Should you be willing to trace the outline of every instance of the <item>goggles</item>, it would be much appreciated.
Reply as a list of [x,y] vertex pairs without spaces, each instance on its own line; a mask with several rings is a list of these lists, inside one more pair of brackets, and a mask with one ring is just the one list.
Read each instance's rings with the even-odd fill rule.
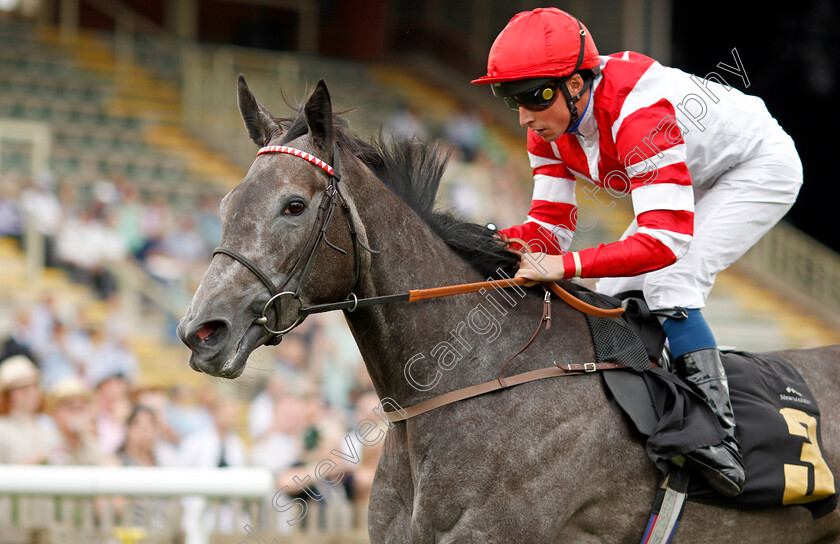
[[531,111],[539,111],[544,110],[551,106],[561,93],[559,88],[562,83],[563,79],[555,79],[520,93],[502,97],[509,108],[515,111],[521,106]]

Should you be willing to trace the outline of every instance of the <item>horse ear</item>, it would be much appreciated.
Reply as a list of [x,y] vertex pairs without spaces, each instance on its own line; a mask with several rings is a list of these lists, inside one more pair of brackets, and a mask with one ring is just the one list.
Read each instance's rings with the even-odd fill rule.
[[326,153],[331,153],[333,144],[333,123],[331,101],[329,93],[324,80],[320,80],[312,94],[310,96],[304,108],[304,113],[313,141]]
[[274,134],[282,131],[279,125],[269,111],[261,104],[256,99],[254,95],[249,88],[243,75],[240,74],[238,80],[238,104],[241,114],[250,137],[258,146],[264,146],[268,144]]

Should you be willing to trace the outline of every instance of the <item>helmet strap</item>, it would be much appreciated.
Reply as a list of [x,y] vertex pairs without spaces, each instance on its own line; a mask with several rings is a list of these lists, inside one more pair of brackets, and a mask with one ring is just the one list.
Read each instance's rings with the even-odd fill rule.
[[566,98],[567,104],[570,114],[569,126],[565,132],[568,133],[572,132],[576,129],[580,114],[579,114],[576,103],[581,99],[583,95],[592,85],[594,78],[590,78],[585,80],[580,90],[576,95],[572,96],[566,84],[569,76],[563,80],[560,86],[563,93]]
[[571,75],[564,78],[560,86],[563,93],[566,98],[568,107],[570,114],[570,121],[568,129],[565,131],[568,133],[576,127],[579,116],[576,104],[580,99],[583,93],[588,89],[592,82],[592,79],[586,80],[580,91],[573,97],[571,95],[566,85],[567,80],[574,75],[579,69],[583,62],[585,50],[585,43],[586,31],[579,20],[575,17],[575,21],[579,24],[580,44],[579,55],[575,66]]

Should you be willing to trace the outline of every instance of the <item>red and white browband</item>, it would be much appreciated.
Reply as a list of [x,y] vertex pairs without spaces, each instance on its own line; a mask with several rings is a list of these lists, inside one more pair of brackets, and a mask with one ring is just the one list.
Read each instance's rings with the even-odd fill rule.
[[286,146],[267,146],[259,149],[257,156],[268,153],[284,153],[293,155],[304,159],[325,171],[331,176],[334,176],[334,171],[333,167],[311,154],[298,149]]

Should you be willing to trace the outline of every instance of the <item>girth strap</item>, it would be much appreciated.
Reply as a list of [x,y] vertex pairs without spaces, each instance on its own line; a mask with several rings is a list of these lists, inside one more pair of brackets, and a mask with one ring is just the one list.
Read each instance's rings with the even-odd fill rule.
[[555,366],[526,372],[505,378],[503,384],[497,379],[449,392],[397,411],[384,411],[384,413],[391,422],[399,422],[452,403],[521,384],[542,379],[554,377],[563,377],[584,374],[599,371],[627,368],[626,366],[614,363],[577,363],[565,364],[555,363]]

